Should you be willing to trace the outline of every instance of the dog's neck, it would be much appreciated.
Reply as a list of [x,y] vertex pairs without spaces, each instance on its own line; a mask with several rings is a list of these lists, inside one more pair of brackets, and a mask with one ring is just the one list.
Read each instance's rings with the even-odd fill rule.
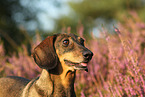
[[[41,74],[36,84],[41,88],[39,89],[44,89],[48,91],[48,93],[44,93],[50,95],[57,97],[55,96],[64,97],[75,97],[74,87],[75,73],[77,72],[73,71],[70,71],[61,67],[61,65],[57,65],[57,67],[55,69],[51,70],[47,70],[43,69]],[[61,95],[60,93],[61,91]]]

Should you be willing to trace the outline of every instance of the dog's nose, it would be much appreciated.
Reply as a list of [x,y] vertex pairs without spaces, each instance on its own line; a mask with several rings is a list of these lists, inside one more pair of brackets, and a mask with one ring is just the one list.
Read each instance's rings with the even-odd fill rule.
[[94,54],[90,51],[84,51],[83,54],[84,59],[88,61],[91,60],[91,59],[93,55]]

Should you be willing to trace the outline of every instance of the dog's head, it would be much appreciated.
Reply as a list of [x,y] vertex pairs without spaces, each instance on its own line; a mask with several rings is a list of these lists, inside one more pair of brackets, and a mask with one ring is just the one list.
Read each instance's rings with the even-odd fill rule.
[[65,64],[65,67],[67,67],[72,70],[76,70],[76,69],[80,70],[82,69],[87,70],[87,64],[91,59],[93,55],[93,53],[88,49],[84,46],[84,40],[81,38],[73,34],[56,34],[58,35],[50,36],[48,37],[39,44],[34,50],[33,57],[35,61],[38,65],[39,67],[50,70],[55,68],[59,62],[63,65],[62,68]]

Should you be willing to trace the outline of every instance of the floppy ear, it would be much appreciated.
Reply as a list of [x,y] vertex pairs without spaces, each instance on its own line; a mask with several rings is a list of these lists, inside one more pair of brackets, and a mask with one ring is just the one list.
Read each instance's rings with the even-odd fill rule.
[[38,45],[34,50],[34,51],[32,55],[37,65],[41,68],[49,70],[55,68],[57,64],[58,60],[57,53],[56,55],[54,44],[55,40],[57,35],[53,35],[55,36],[49,36]]

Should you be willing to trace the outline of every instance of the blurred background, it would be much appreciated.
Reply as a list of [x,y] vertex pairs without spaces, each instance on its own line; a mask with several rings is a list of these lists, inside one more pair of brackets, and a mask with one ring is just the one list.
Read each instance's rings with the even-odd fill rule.
[[67,27],[71,27],[71,31],[72,33],[76,33],[77,31],[77,27],[81,25],[85,26],[84,27],[84,33],[86,36],[90,35],[90,32],[93,32],[96,37],[98,37],[100,33],[99,29],[103,26],[104,26],[111,31],[113,26],[111,25],[115,25],[119,22],[124,22],[124,17],[130,17],[129,11],[135,11],[144,22],[145,20],[145,1],[143,0],[91,0],[93,1],[85,0],[32,0],[1,0],[0,3],[0,33],[1,41],[2,39],[7,54],[9,54],[13,52],[18,50],[19,46],[24,43],[28,47],[28,51],[31,48],[29,44],[30,44],[31,39],[34,37],[36,32],[39,32],[41,36],[45,37],[50,34],[55,33],[65,32],[67,28]]
[[[112,56],[110,59],[110,52],[118,61],[118,72],[123,76],[122,74],[126,75],[126,74],[129,69],[125,60],[123,53],[132,51],[133,50],[135,54],[138,54],[138,56],[132,58],[137,58],[139,63],[141,63],[141,69],[145,64],[144,60],[145,54],[144,55],[145,39],[145,0],[0,0],[0,64],[0,77],[10,75],[14,75],[26,77],[30,79],[37,76],[41,70],[35,64],[31,58],[31,53],[34,47],[49,35],[53,35],[55,33],[69,32],[74,33],[83,37],[87,40],[86,46],[90,47],[95,54],[93,61],[89,64],[90,71],[88,75],[84,72],[78,74],[78,78],[81,78],[81,83],[76,80],[76,88],[78,97],[88,97],[105,96],[105,94],[110,93],[110,96],[120,96],[139,95],[143,94],[144,87],[137,86],[142,90],[132,90],[132,84],[130,84],[130,89],[127,90],[123,85],[116,84],[117,81],[114,82],[114,76],[112,73],[116,72],[113,67],[116,63],[112,63]],[[113,26],[117,27],[126,35],[119,37],[114,30]],[[126,44],[128,47],[128,42],[125,44],[120,41],[128,41],[130,38],[132,43],[128,48],[131,50],[126,50]],[[116,87],[114,93],[110,86],[115,85]],[[84,81],[84,78],[87,78],[90,83],[89,85],[85,84],[88,83]],[[129,74],[129,78],[133,78],[131,74]],[[98,90],[97,86],[101,87],[101,90]],[[143,78],[141,83],[144,83],[144,76]],[[128,40],[124,40],[122,37],[126,38]],[[107,31],[107,34],[102,34]],[[143,73],[138,73],[142,75],[143,77]],[[105,27],[105,30],[101,29]],[[113,40],[107,40],[111,38]],[[115,44],[109,44],[113,42]],[[140,71],[144,73],[144,70]],[[116,91],[116,88],[120,90]],[[127,56],[127,58],[132,56]],[[111,65],[107,64],[111,63]],[[119,83],[123,83],[123,81]],[[111,88],[108,90],[106,89]]]

